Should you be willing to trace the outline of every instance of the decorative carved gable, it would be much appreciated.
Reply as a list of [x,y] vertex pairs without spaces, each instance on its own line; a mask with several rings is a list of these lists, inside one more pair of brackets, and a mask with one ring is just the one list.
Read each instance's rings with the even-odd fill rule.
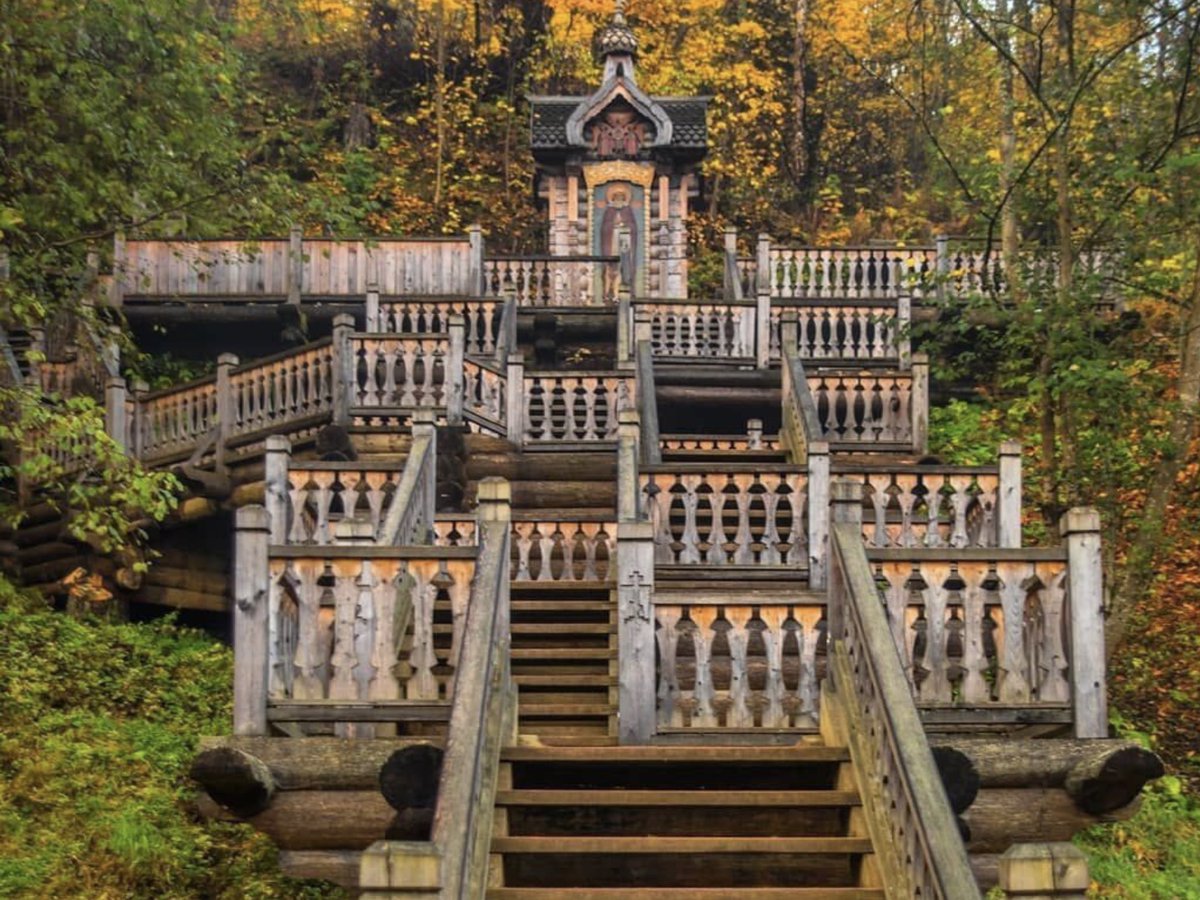
[[[607,82],[591,97],[580,104],[566,122],[566,132],[569,145],[599,151],[600,144],[598,134],[604,136],[603,147],[615,152],[600,155],[612,158],[629,158],[644,148],[668,145],[671,141],[672,123],[662,107],[636,86],[619,77]],[[626,152],[636,144],[636,150],[632,153]]]
[[656,131],[653,123],[622,98],[618,98],[584,126],[584,138],[592,152],[600,159],[635,159],[642,149],[653,143]]

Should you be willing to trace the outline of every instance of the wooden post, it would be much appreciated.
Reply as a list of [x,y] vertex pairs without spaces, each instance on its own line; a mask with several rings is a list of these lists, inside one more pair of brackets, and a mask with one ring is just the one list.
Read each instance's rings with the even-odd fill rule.
[[289,484],[288,473],[290,465],[291,445],[289,438],[283,435],[271,435],[266,438],[264,460],[264,500],[270,528],[270,544],[281,545],[288,543],[288,534]]
[[1099,513],[1092,507],[1070,509],[1060,522],[1060,532],[1066,545],[1068,560],[1068,574],[1070,645],[1069,669],[1071,676],[1075,738],[1098,738],[1108,736],[1108,725],[1105,662],[1104,605]]
[[640,417],[635,409],[625,409],[618,412],[618,478],[617,491],[618,522],[636,522],[640,520],[638,497],[638,470],[640,430]]
[[114,235],[113,266],[113,276],[110,285],[110,305],[118,309],[122,307],[125,289],[125,283],[127,264],[125,235],[123,231],[117,231]]
[[446,388],[447,420],[450,425],[460,425],[463,420],[464,394],[464,364],[466,320],[462,314],[454,314],[448,317],[449,349],[445,370]]
[[522,446],[524,431],[524,356],[513,352],[508,358],[506,384],[506,409],[507,437],[510,442],[518,447]]
[[[864,488],[861,482],[845,479],[838,479],[831,482],[831,507],[830,520],[835,524],[847,524],[853,526],[856,532],[861,536],[862,524]],[[847,593],[847,586],[841,583],[842,574],[839,566],[830,566],[827,615],[829,626],[828,630],[829,640],[842,639],[844,631],[844,599]]]
[[635,309],[634,326],[634,348],[641,345],[644,342],[652,347],[652,319],[649,313],[641,311]]
[[927,355],[922,353],[912,355],[911,427],[912,431],[912,452],[919,457],[928,454],[929,392],[929,364]]
[[109,375],[106,380],[105,391],[105,406],[106,432],[116,443],[129,452],[127,406],[127,391],[125,379],[117,375]]
[[937,235],[935,239],[935,293],[939,304],[945,301],[945,283],[951,270],[951,263],[949,253],[949,238],[945,235]]
[[236,407],[232,392],[231,371],[240,362],[236,355],[228,353],[218,355],[216,378],[217,396],[216,400],[217,412],[217,426],[218,432],[214,448],[215,463],[218,471],[224,471],[226,452],[226,441],[232,430]]
[[473,297],[481,297],[485,295],[484,274],[484,260],[485,248],[481,225],[473,224],[468,229],[470,256],[468,275],[467,295]]
[[269,524],[267,511],[262,506],[250,505],[237,510],[235,516],[235,567],[233,591],[234,599],[234,717],[233,730],[235,735],[268,735],[267,721],[269,606],[270,583],[268,552]]
[[763,423],[761,419],[751,419],[747,421],[747,427],[748,449],[754,450],[758,450],[762,449],[763,443]]
[[619,667],[618,690],[618,735],[620,744],[647,744],[654,736],[656,725],[655,638],[653,610],[654,560],[653,526],[647,522],[622,521],[617,525],[618,609],[618,645]]
[[133,405],[133,423],[130,431],[132,438],[131,446],[127,448],[132,456],[137,459],[141,459],[143,442],[142,427],[142,396],[148,392],[148,384],[144,380],[138,379],[132,383]]
[[740,274],[738,270],[737,243],[737,229],[733,226],[726,226],[724,230],[724,296],[726,300],[737,299],[740,295]]
[[1084,852],[1069,842],[1021,843],[1012,845],[999,859],[999,888],[1010,898],[1068,898],[1083,900],[1090,885],[1090,876],[1087,858]]
[[781,359],[784,359],[784,348],[789,348],[799,354],[799,336],[798,313],[793,309],[782,312],[780,319],[780,351]]
[[[814,441],[809,443],[807,450],[808,482],[808,510],[809,578],[810,586],[816,590],[824,589],[828,583],[829,561],[829,529],[831,490],[830,475],[830,456],[829,443],[825,441]],[[861,522],[861,500],[858,516]]]
[[911,337],[911,317],[912,299],[910,294],[901,294],[897,300],[897,316],[895,325],[896,333],[896,341],[899,369],[908,370],[912,364]]
[[333,401],[332,424],[345,427],[350,424],[350,410],[353,405],[356,388],[356,369],[352,338],[355,325],[354,317],[349,314],[339,314],[333,318]]
[[378,284],[368,283],[366,297],[365,330],[371,333],[380,333],[384,331],[381,325],[379,304],[380,300]]
[[617,330],[617,369],[623,369],[633,367],[633,305],[628,287],[622,284],[618,292]]
[[287,289],[287,303],[298,306],[301,302],[303,283],[303,267],[304,263],[303,248],[303,231],[297,226],[293,226],[289,232],[289,243]]
[[1003,548],[1018,548],[1022,546],[1022,448],[1020,442],[1008,441],[1001,444],[999,455],[999,482],[997,504],[997,546]]
[[414,494],[424,502],[425,508],[418,518],[426,524],[425,533],[417,536],[417,543],[432,543],[432,535],[437,503],[437,442],[436,409],[424,407],[414,410],[411,428],[414,448],[421,444],[428,443],[428,462],[419,472],[425,483],[414,485]]
[[758,368],[766,368],[770,361],[770,348],[769,343],[770,325],[771,277],[771,239],[769,235],[759,234],[757,244],[756,303],[755,333],[757,350],[756,363]]
[[[632,296],[638,294],[635,283],[636,273],[633,264],[633,258],[631,236],[629,229],[623,225],[619,225],[616,230],[617,243],[619,259],[618,268],[619,275],[618,292],[623,288],[627,289]],[[602,304],[607,305],[610,301],[610,297],[606,295],[602,298]]]

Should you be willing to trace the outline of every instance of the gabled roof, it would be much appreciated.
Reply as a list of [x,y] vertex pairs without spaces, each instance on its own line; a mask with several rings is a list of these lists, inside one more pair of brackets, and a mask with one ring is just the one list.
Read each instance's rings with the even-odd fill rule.
[[[531,147],[535,150],[567,149],[572,146],[567,136],[567,123],[576,110],[593,99],[593,96],[531,96]],[[703,150],[707,145],[707,129],[706,112],[711,96],[693,97],[655,97],[649,98],[661,108],[672,124],[671,139],[668,147],[676,149]]]

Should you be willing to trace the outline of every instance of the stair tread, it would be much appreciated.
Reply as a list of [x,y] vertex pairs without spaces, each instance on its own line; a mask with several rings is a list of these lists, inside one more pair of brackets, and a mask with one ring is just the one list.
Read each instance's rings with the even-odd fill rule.
[[615,685],[615,679],[609,675],[595,675],[515,674],[512,679],[518,686],[541,687],[610,687]]
[[718,745],[648,745],[561,747],[513,746],[502,749],[502,759],[509,761],[633,762],[719,762],[742,763],[781,762],[844,762],[850,760],[847,748],[814,744],[795,746],[746,745],[742,746]]
[[582,716],[609,716],[613,711],[613,706],[607,703],[599,704],[594,703],[590,704],[533,703],[520,705],[519,713],[521,718],[539,717]]
[[556,790],[552,789],[499,790],[496,804],[512,806],[581,806],[744,807],[756,806],[771,807],[838,807],[860,805],[857,791],[821,790],[722,791],[718,790],[637,790],[615,789],[607,790],[585,789]]
[[551,888],[511,887],[489,889],[486,896],[490,900],[608,900],[713,900],[740,900],[744,898],[770,900],[864,900],[883,900],[886,896],[882,889],[850,887],[742,887],[720,888],[671,887],[624,887],[606,888],[584,887],[555,887]]
[[559,647],[537,648],[513,647],[511,651],[511,659],[517,660],[560,659],[589,660],[607,660],[616,658],[616,650],[609,648],[593,648]]
[[557,623],[513,623],[510,628],[512,634],[546,635],[568,635],[572,634],[589,635],[597,635],[616,634],[615,626],[605,623]]
[[751,837],[605,836],[588,836],[582,837],[540,836],[494,837],[491,851],[501,853],[577,854],[709,853],[847,854],[872,852],[871,840],[867,837],[781,837],[775,836]]
[[614,607],[612,600],[581,600],[559,599],[557,600],[511,600],[511,612],[610,612]]

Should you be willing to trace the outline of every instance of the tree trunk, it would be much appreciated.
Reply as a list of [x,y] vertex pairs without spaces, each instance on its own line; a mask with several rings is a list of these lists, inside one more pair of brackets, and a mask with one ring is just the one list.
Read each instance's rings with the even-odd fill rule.
[[1177,410],[1170,424],[1167,447],[1153,474],[1139,529],[1129,552],[1122,576],[1110,600],[1106,629],[1106,651],[1111,656],[1125,635],[1131,614],[1149,588],[1156,574],[1155,563],[1159,555],[1166,516],[1173,497],[1179,472],[1187,456],[1200,410],[1200,231],[1195,238],[1196,265],[1180,340]]
[[792,162],[795,181],[798,187],[806,180],[808,173],[808,159],[806,122],[807,102],[805,82],[805,74],[807,55],[807,31],[809,4],[808,0],[794,0],[793,9],[794,28],[793,59],[793,121]]
[[443,187],[445,147],[446,141],[445,102],[446,27],[444,4],[443,0],[437,0],[434,7],[436,35],[436,68],[434,84],[435,117],[436,131],[436,157],[433,205],[435,213],[440,211]]

